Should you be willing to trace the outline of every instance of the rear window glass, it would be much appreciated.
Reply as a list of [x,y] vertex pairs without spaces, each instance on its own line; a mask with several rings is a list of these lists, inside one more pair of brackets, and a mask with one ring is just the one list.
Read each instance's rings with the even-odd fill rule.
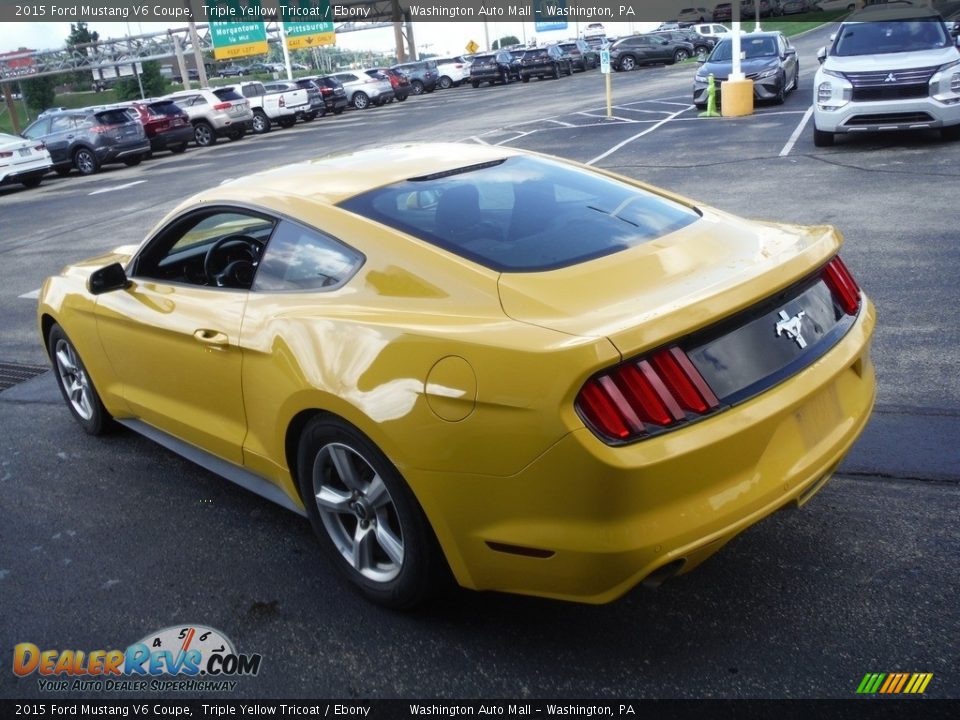
[[234,90],[230,88],[213,89],[214,94],[222,101],[226,101],[243,100],[244,98]]
[[687,226],[700,217],[693,209],[613,179],[540,158],[515,157],[414,179],[367,192],[339,203],[343,208],[419,238],[495,270],[507,272],[539,271],[568,266],[631,248]]
[[116,125],[131,122],[133,119],[125,109],[116,109],[112,110],[107,110],[95,113],[97,120],[100,124],[107,125]]
[[182,115],[183,111],[177,104],[171,101],[158,101],[147,104],[152,114],[161,115]]

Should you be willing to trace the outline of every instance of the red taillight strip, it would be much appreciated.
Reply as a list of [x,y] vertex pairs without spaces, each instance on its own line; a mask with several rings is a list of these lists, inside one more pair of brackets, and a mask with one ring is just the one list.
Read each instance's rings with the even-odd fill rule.
[[703,413],[719,405],[718,399],[684,352],[677,346],[658,352],[651,357],[651,362],[670,390],[684,408],[697,413]]
[[674,427],[708,413],[719,406],[719,400],[684,352],[678,347],[670,347],[645,358],[629,361],[587,381],[577,397],[576,407],[594,431],[612,441],[626,441]]
[[855,315],[860,305],[860,290],[858,285],[849,270],[837,254],[824,268],[824,278],[845,313],[849,315]]

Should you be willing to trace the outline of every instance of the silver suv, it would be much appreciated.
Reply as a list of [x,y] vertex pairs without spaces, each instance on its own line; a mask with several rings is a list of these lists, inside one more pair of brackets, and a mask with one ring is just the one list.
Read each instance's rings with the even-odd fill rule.
[[390,80],[368,75],[365,70],[352,71],[337,73],[330,76],[342,84],[347,96],[349,104],[358,109],[365,109],[373,104],[381,105],[394,98],[394,91]]
[[230,88],[213,88],[181,91],[167,95],[163,99],[172,100],[187,113],[194,128],[194,139],[198,146],[209,146],[215,144],[219,137],[227,137],[233,140],[241,139],[252,127],[253,113],[248,101],[234,90]]
[[953,139],[960,137],[960,52],[939,15],[928,8],[871,6],[854,14],[840,26],[829,49],[823,48],[817,53],[821,64],[814,81],[814,142],[817,147],[832,146],[836,133],[845,133],[928,128],[940,128],[943,137]]

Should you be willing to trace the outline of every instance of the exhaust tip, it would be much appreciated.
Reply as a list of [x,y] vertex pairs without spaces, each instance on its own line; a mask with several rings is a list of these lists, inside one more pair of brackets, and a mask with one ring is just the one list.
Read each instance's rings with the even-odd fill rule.
[[667,580],[675,576],[685,564],[686,559],[682,558],[673,561],[656,569],[642,581],[642,585],[647,588],[657,588]]

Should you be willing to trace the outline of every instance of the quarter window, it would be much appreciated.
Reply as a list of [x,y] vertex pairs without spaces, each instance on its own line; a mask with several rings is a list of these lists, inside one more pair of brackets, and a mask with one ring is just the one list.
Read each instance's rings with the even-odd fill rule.
[[339,286],[351,277],[363,263],[364,256],[334,239],[317,231],[289,221],[281,221],[269,244],[258,269],[253,289],[257,291],[276,291],[332,289]]

